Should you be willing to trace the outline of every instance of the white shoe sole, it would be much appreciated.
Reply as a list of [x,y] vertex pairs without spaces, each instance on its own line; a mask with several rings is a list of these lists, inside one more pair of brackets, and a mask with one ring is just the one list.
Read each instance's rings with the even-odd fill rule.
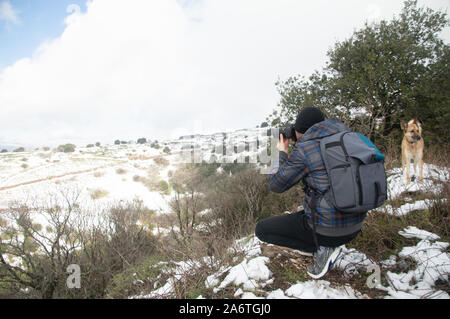
[[307,274],[314,279],[319,279],[325,275],[330,269],[334,263],[335,263],[339,256],[342,251],[342,247],[338,247],[329,257],[326,264],[327,264],[327,266],[323,268],[322,272],[318,274],[311,274],[311,273],[307,271]]
[[296,250],[297,253],[303,256],[310,257],[314,256],[313,255],[313,253],[305,252],[304,251]]

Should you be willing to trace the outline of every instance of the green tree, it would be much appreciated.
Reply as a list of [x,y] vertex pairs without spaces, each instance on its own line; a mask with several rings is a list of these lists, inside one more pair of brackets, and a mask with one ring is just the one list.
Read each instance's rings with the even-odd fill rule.
[[137,141],[138,144],[143,144],[147,143],[147,142],[146,138],[139,138]]
[[57,147],[57,151],[59,152],[70,153],[75,151],[76,147],[76,145],[72,144],[63,144],[65,145],[60,145]]
[[317,71],[308,78],[301,76],[295,76],[276,83],[281,96],[278,110],[268,117],[272,124],[282,124],[288,121],[293,122],[299,110],[306,106],[314,105],[320,108],[330,117],[337,117],[349,125],[374,139],[381,141],[386,137],[400,135],[400,118],[420,117],[427,127],[429,121],[437,116],[439,125],[447,123],[449,111],[449,47],[438,35],[449,23],[446,13],[426,8],[418,7],[416,0],[405,1],[401,14],[390,21],[383,20],[377,23],[366,24],[361,30],[355,31],[351,37],[341,42],[337,42],[327,53],[329,60],[321,72]]

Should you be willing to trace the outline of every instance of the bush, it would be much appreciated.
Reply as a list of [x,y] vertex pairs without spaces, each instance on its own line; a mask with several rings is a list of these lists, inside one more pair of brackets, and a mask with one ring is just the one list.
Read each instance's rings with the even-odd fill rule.
[[95,145],[96,146],[98,147],[102,145],[101,144],[100,142],[96,142]]
[[116,145],[120,145],[121,141],[120,143],[120,140],[115,140],[114,144]]
[[12,152],[24,152],[25,151],[24,147],[20,147],[16,149]]
[[151,147],[155,149],[159,149],[160,147],[158,143],[156,142],[155,142],[151,144]]
[[163,180],[161,180],[160,182],[159,180],[158,187],[160,192],[166,194],[168,194],[169,188],[169,186],[167,182]]
[[161,156],[159,156],[153,159],[153,160],[158,166],[162,166],[165,167],[169,165],[169,161],[163,157]]
[[89,144],[85,147],[90,148],[94,147],[94,144]]
[[164,146],[163,152],[167,154],[170,154],[171,153],[171,149],[167,146],[165,148]]
[[116,168],[116,173],[120,175],[125,174],[127,171],[125,169],[119,168],[117,170]]
[[151,290],[153,290],[153,285],[162,269],[161,258],[157,256],[152,256],[143,262],[135,266],[129,268],[113,277],[106,290],[107,296],[109,298],[127,298],[130,296],[141,293],[142,289],[147,287]]
[[65,145],[60,145],[57,147],[57,151],[59,152],[70,153],[75,151],[76,146],[73,144],[63,144]]
[[95,189],[90,191],[90,195],[91,199],[96,200],[107,196],[109,193],[108,191],[101,189]]
[[0,152],[1,153],[6,153],[9,151],[5,149],[2,149]]
[[137,141],[138,144],[143,144],[147,143],[147,142],[146,138],[139,138]]

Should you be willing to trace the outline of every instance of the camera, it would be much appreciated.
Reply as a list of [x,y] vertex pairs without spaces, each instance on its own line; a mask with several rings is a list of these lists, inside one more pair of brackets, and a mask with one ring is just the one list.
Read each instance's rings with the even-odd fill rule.
[[297,138],[295,132],[294,124],[290,124],[283,128],[281,128],[279,129],[279,133],[283,135],[284,139],[290,139],[294,141],[295,143],[297,140]]

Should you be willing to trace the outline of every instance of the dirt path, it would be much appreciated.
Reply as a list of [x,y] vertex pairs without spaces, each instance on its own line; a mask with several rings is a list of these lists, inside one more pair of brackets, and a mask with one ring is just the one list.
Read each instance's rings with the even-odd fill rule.
[[[103,167],[99,167],[80,171],[72,172],[67,173],[59,175],[51,176],[44,178],[30,181],[14,185],[7,186],[3,187],[0,187],[0,191],[3,191],[9,189],[16,188],[18,187],[32,184],[55,179],[73,175],[78,175],[80,174],[92,172],[97,170],[100,169],[108,167],[109,166],[101,166]],[[110,166],[112,166],[119,165],[117,164],[113,165]]]

